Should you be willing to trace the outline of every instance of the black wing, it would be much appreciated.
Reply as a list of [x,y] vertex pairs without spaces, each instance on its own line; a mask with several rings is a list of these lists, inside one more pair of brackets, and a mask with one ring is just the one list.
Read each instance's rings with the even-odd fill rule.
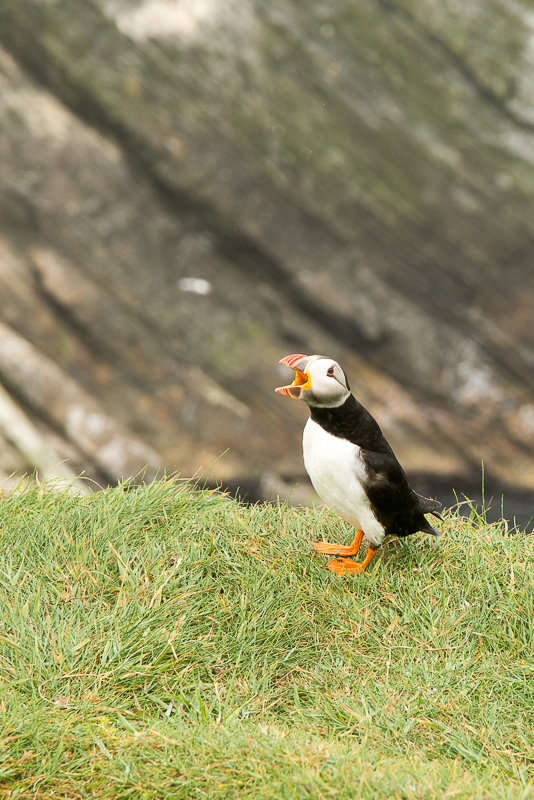
[[365,485],[366,492],[371,502],[378,512],[385,513],[424,513],[416,494],[409,486],[405,473],[393,453],[379,453],[362,448],[360,452],[366,468],[367,475]]
[[405,473],[392,451],[381,453],[361,449],[361,455],[366,467],[367,474],[365,484],[365,489],[378,520],[383,524],[386,532],[396,535],[408,535],[419,530],[436,533],[425,519],[424,514],[431,513],[436,514],[441,507],[441,503],[418,494],[410,487]]

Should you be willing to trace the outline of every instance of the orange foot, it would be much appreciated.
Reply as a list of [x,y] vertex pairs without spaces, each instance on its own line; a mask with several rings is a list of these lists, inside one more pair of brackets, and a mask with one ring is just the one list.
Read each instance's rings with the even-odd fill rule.
[[329,570],[339,575],[354,574],[361,574],[366,568],[377,551],[376,549],[369,548],[365,559],[361,562],[355,562],[349,559],[334,559],[328,562],[326,566]]
[[327,569],[339,575],[354,574],[358,574],[363,571],[362,564],[348,559],[333,559],[326,564]]
[[356,555],[357,554],[364,536],[364,532],[359,528],[351,545],[347,546],[327,543],[325,542],[315,542],[313,546],[316,551],[325,554],[340,556],[344,557]]

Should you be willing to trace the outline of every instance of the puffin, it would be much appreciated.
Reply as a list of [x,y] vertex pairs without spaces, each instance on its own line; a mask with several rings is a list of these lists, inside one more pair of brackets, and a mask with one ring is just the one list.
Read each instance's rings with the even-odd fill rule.
[[[430,514],[441,519],[439,512],[442,503],[419,494],[410,487],[405,473],[375,419],[353,395],[343,368],[333,359],[320,355],[291,354],[281,359],[280,363],[294,370],[295,378],[292,384],[276,388],[275,392],[292,399],[300,399],[308,406],[310,414],[303,431],[303,455],[305,467],[315,490],[323,502],[345,520],[356,527],[356,533],[350,546],[316,541],[313,546],[319,553],[336,556],[325,566],[338,575],[363,573],[387,536],[405,537],[420,531],[439,537],[441,533],[431,526],[425,515]],[[352,560],[358,553],[363,540],[368,549],[362,562]]]

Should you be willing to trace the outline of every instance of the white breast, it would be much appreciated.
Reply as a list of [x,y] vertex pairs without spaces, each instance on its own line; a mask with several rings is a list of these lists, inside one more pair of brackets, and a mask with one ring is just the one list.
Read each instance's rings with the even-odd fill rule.
[[376,519],[362,484],[365,478],[366,471],[358,446],[327,432],[317,423],[310,418],[305,427],[303,437],[303,453],[305,466],[315,490],[325,504],[334,510],[344,519],[363,530],[368,543],[378,548],[385,536],[384,528]]

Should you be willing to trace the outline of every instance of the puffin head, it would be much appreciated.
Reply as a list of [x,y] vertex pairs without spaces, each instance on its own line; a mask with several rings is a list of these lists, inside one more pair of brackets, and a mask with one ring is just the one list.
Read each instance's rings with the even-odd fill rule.
[[350,395],[350,388],[344,371],[338,363],[330,358],[319,355],[308,356],[301,354],[293,354],[281,359],[279,363],[286,365],[295,371],[296,375],[292,384],[276,388],[275,391],[290,398],[303,400],[308,406],[331,408],[342,405]]

